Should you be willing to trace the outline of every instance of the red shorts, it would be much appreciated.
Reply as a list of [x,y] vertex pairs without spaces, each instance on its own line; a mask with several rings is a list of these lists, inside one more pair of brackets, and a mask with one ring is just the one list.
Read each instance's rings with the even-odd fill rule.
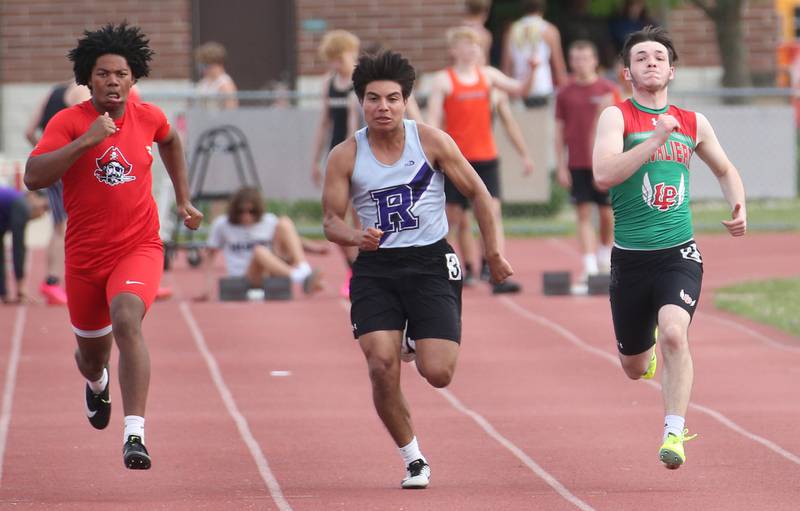
[[153,302],[159,287],[164,263],[163,247],[160,239],[142,244],[110,264],[106,261],[96,269],[88,271],[66,268],[65,281],[68,307],[73,331],[81,337],[94,338],[106,335],[111,332],[110,305],[114,297],[121,293],[132,293],[141,299],[147,311]]

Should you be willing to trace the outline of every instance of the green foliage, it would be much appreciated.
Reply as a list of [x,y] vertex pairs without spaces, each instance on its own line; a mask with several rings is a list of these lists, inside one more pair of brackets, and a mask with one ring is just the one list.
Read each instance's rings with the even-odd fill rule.
[[719,308],[748,318],[760,322],[765,323],[800,337],[800,318],[797,314],[797,305],[800,301],[800,278],[791,278],[743,283],[717,290],[715,294],[715,305]]
[[[621,10],[625,0],[590,0],[589,11],[591,15],[603,17],[612,16]],[[667,9],[674,8],[685,0],[648,0],[647,5],[651,14],[661,9]]]
[[266,210],[280,216],[287,216],[291,218],[296,222],[317,222],[321,223],[323,218],[321,201],[315,200],[301,200],[295,201],[273,200],[268,200],[266,204]]

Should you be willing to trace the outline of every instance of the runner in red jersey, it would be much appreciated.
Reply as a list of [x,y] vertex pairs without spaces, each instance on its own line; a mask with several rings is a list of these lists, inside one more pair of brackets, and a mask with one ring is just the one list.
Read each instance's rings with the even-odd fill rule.
[[152,145],[155,141],[175,189],[177,207],[187,227],[197,229],[203,217],[189,202],[186,165],[181,141],[161,110],[152,104],[130,102],[130,89],[138,79],[148,75],[152,53],[140,28],[124,24],[108,25],[94,32],[87,31],[70,54],[77,84],[88,85],[92,95],[90,100],[59,112],[49,123],[26,164],[25,183],[29,189],[43,188],[60,179],[64,186],[64,205],[69,218],[66,235],[66,253],[65,276],[70,318],[78,343],[75,356],[78,368],[86,379],[86,410],[90,423],[97,429],[106,428],[110,418],[108,363],[114,338],[119,349],[119,379],[125,417],[123,456],[126,467],[133,469],[149,469],[152,461],[144,444],[144,419],[150,372],[149,356],[141,331],[142,320],[155,297],[164,264],[157,210],[151,191]]

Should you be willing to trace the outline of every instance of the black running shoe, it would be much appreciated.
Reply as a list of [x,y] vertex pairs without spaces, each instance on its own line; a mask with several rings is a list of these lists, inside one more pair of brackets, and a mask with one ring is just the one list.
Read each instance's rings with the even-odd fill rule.
[[463,285],[467,287],[471,287],[475,285],[475,279],[473,270],[469,268],[467,268],[463,276]]
[[86,411],[87,417],[91,425],[97,429],[104,429],[109,423],[111,412],[111,402],[109,394],[110,377],[103,391],[99,394],[94,394],[87,382],[85,391],[86,403]]
[[496,294],[517,293],[521,291],[521,285],[518,283],[508,279],[501,283],[492,283],[492,293]]
[[143,444],[140,437],[135,435],[129,435],[127,440],[123,447],[123,457],[126,468],[131,469],[135,469],[146,470],[151,468],[151,460],[147,450]]
[[484,260],[482,260],[480,276],[480,280],[484,281],[488,281],[487,282],[491,280],[491,274],[490,269],[488,263],[488,261]]

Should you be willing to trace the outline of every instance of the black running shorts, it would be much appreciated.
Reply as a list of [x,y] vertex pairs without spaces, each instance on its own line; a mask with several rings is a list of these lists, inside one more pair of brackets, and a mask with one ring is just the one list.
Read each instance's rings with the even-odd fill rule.
[[444,339],[460,342],[461,330],[461,308],[462,274],[459,261],[452,247],[443,239],[436,243],[424,247],[384,248],[371,252],[361,251],[353,265],[353,274],[350,282],[351,320],[354,337],[359,337],[370,332],[384,330],[403,330],[407,326],[407,335],[414,340],[429,338]]
[[654,333],[660,308],[669,304],[680,306],[693,317],[701,291],[703,268],[701,255],[694,241],[690,241],[679,246],[667,249],[652,251],[625,250],[614,247],[611,256],[610,302],[618,350],[625,355],[636,355],[648,350],[654,343]]
[[570,189],[571,201],[574,204],[593,202],[601,206],[609,206],[610,202],[609,193],[600,190],[595,186],[592,169],[580,168],[578,169],[570,169],[572,184]]
[[[500,198],[501,191],[499,173],[499,159],[484,161],[469,161],[487,188],[490,194],[494,198]],[[447,204],[456,204],[465,209],[469,208],[469,201],[455,186],[445,175],[445,195]]]

